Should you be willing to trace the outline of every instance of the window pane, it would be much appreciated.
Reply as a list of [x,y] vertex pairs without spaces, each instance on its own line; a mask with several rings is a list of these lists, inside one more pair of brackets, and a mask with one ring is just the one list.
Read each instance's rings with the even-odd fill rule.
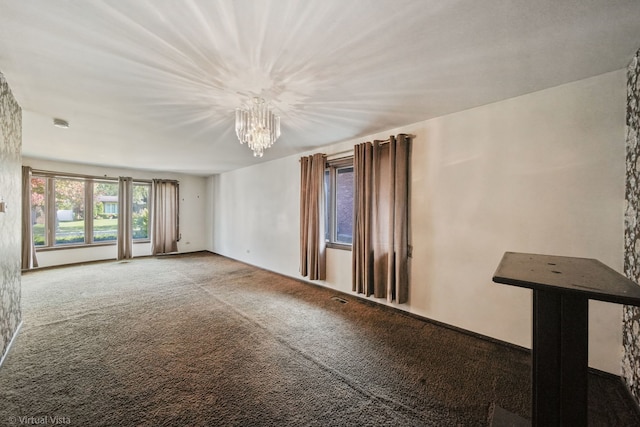
[[133,228],[133,239],[149,239],[149,208],[148,204],[150,188],[150,184],[133,184],[133,210],[132,214]]
[[55,240],[55,244],[83,243],[85,240],[85,226],[84,222],[85,208],[84,194],[85,182],[80,180],[66,179],[60,179],[56,178],[54,183],[55,191],[55,207],[56,211]]
[[118,224],[118,184],[111,182],[94,182],[93,197],[94,201],[93,238],[94,242],[114,241],[117,240]]
[[352,244],[353,220],[353,179],[354,171],[353,167],[345,167],[337,169],[336,180],[336,205],[335,209],[336,219],[336,241],[340,243]]
[[35,177],[31,179],[31,213],[32,229],[34,244],[36,246],[46,246],[46,235],[45,231],[46,219],[46,178]]

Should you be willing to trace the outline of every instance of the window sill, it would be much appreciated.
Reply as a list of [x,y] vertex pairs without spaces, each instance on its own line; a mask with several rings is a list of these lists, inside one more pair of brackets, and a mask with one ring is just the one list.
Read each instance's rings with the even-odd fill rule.
[[[114,246],[117,244],[117,241],[113,241],[96,243],[88,244],[75,244],[61,245],[42,247],[35,247],[36,252],[44,252],[57,250],[76,249],[82,249],[95,247]],[[149,239],[134,240],[132,244],[146,244],[151,243]]]
[[327,248],[343,250],[350,251],[352,251],[352,245],[348,244],[333,243],[327,242],[326,245]]

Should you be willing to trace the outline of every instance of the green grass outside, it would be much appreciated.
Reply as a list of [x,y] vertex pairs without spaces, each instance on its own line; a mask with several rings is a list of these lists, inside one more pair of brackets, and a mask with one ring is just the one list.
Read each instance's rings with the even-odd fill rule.
[[[58,223],[56,242],[57,244],[72,243],[79,243],[84,242],[84,220],[78,221],[67,221]],[[93,224],[94,234],[94,241],[101,241],[116,240],[117,236],[117,219],[95,219]],[[45,245],[44,224],[33,224],[34,245],[39,246]],[[140,230],[134,230],[134,238],[148,237],[145,235],[141,235]],[[104,233],[109,231],[113,233]]]

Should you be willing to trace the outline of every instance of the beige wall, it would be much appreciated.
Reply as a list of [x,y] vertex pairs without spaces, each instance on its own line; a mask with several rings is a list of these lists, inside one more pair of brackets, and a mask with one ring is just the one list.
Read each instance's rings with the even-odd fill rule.
[[[206,185],[206,178],[181,174],[110,168],[87,165],[49,161],[24,157],[22,163],[35,169],[57,172],[75,173],[96,176],[107,176],[111,177],[130,176],[136,179],[151,179],[155,178],[174,179],[180,181],[180,230],[182,238],[178,243],[178,252],[189,252],[207,249],[207,237],[209,228],[205,231],[207,224],[205,218],[205,212],[207,194]],[[117,249],[115,245],[48,251],[38,251],[37,256],[39,266],[43,267],[99,260],[116,259]],[[135,244],[133,246],[133,257],[151,255],[151,248],[149,243]]]
[[[411,206],[413,253],[409,303],[397,307],[426,317],[527,347],[531,344],[531,291],[491,283],[491,278],[505,250],[597,258],[618,271],[622,271],[625,138],[625,70],[621,70],[569,84],[326,147],[322,151],[329,154],[352,148],[355,143],[403,132],[414,134]],[[210,249],[221,254],[298,278],[299,180],[298,155],[210,177],[207,186],[213,220]],[[590,366],[619,375],[621,355],[621,307],[616,305],[592,302],[590,306]],[[351,293],[351,252],[329,249],[326,287]]]

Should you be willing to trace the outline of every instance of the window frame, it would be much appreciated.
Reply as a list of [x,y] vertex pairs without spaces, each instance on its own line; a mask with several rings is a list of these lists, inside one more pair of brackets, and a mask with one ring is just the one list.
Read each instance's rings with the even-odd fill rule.
[[[42,171],[33,170],[31,178],[43,179],[45,181],[44,202],[45,218],[44,231],[45,245],[35,245],[36,252],[43,251],[71,249],[104,246],[112,246],[117,244],[117,239],[102,241],[94,241],[94,184],[101,182],[118,184],[118,178],[93,176],[79,174]],[[84,242],[56,244],[56,232],[55,228],[56,216],[55,183],[56,179],[65,180],[76,180],[84,182]],[[152,215],[150,211],[151,180],[135,179],[132,184],[148,186],[148,196],[147,203],[148,215]],[[133,238],[133,244],[150,242],[150,221],[147,223],[147,238]],[[29,187],[30,194],[31,198],[31,187]]]
[[[353,244],[341,242],[337,241],[337,177],[339,169],[354,167],[354,155],[325,161],[325,174],[329,172],[329,184],[327,190],[327,196],[325,199],[325,243],[327,248],[346,250],[351,251]],[[352,207],[352,222],[353,220],[353,205]]]
[[[133,243],[147,243],[151,241],[151,209],[152,205],[151,201],[152,193],[152,181],[138,180],[134,180],[132,185],[134,194],[135,194],[135,186],[147,186],[147,199],[146,203],[147,215],[147,238],[139,238],[133,237],[135,233],[135,230],[133,226],[135,223],[135,218],[133,218],[132,231],[132,237]],[[132,210],[132,217],[135,213]]]
[[[116,180],[102,178],[102,179],[93,178],[86,180],[87,185],[91,186],[90,190],[87,191],[86,197],[90,197],[90,207],[91,211],[90,224],[89,226],[91,233],[89,237],[89,243],[86,243],[87,239],[85,239],[85,244],[89,245],[93,245],[113,243],[117,243],[117,232],[118,228],[116,224],[116,238],[109,240],[102,240],[96,241],[95,231],[94,227],[97,213],[94,210],[95,204],[95,190],[97,184],[112,184],[118,187],[118,181]],[[118,210],[116,207],[116,217],[117,219]]]

